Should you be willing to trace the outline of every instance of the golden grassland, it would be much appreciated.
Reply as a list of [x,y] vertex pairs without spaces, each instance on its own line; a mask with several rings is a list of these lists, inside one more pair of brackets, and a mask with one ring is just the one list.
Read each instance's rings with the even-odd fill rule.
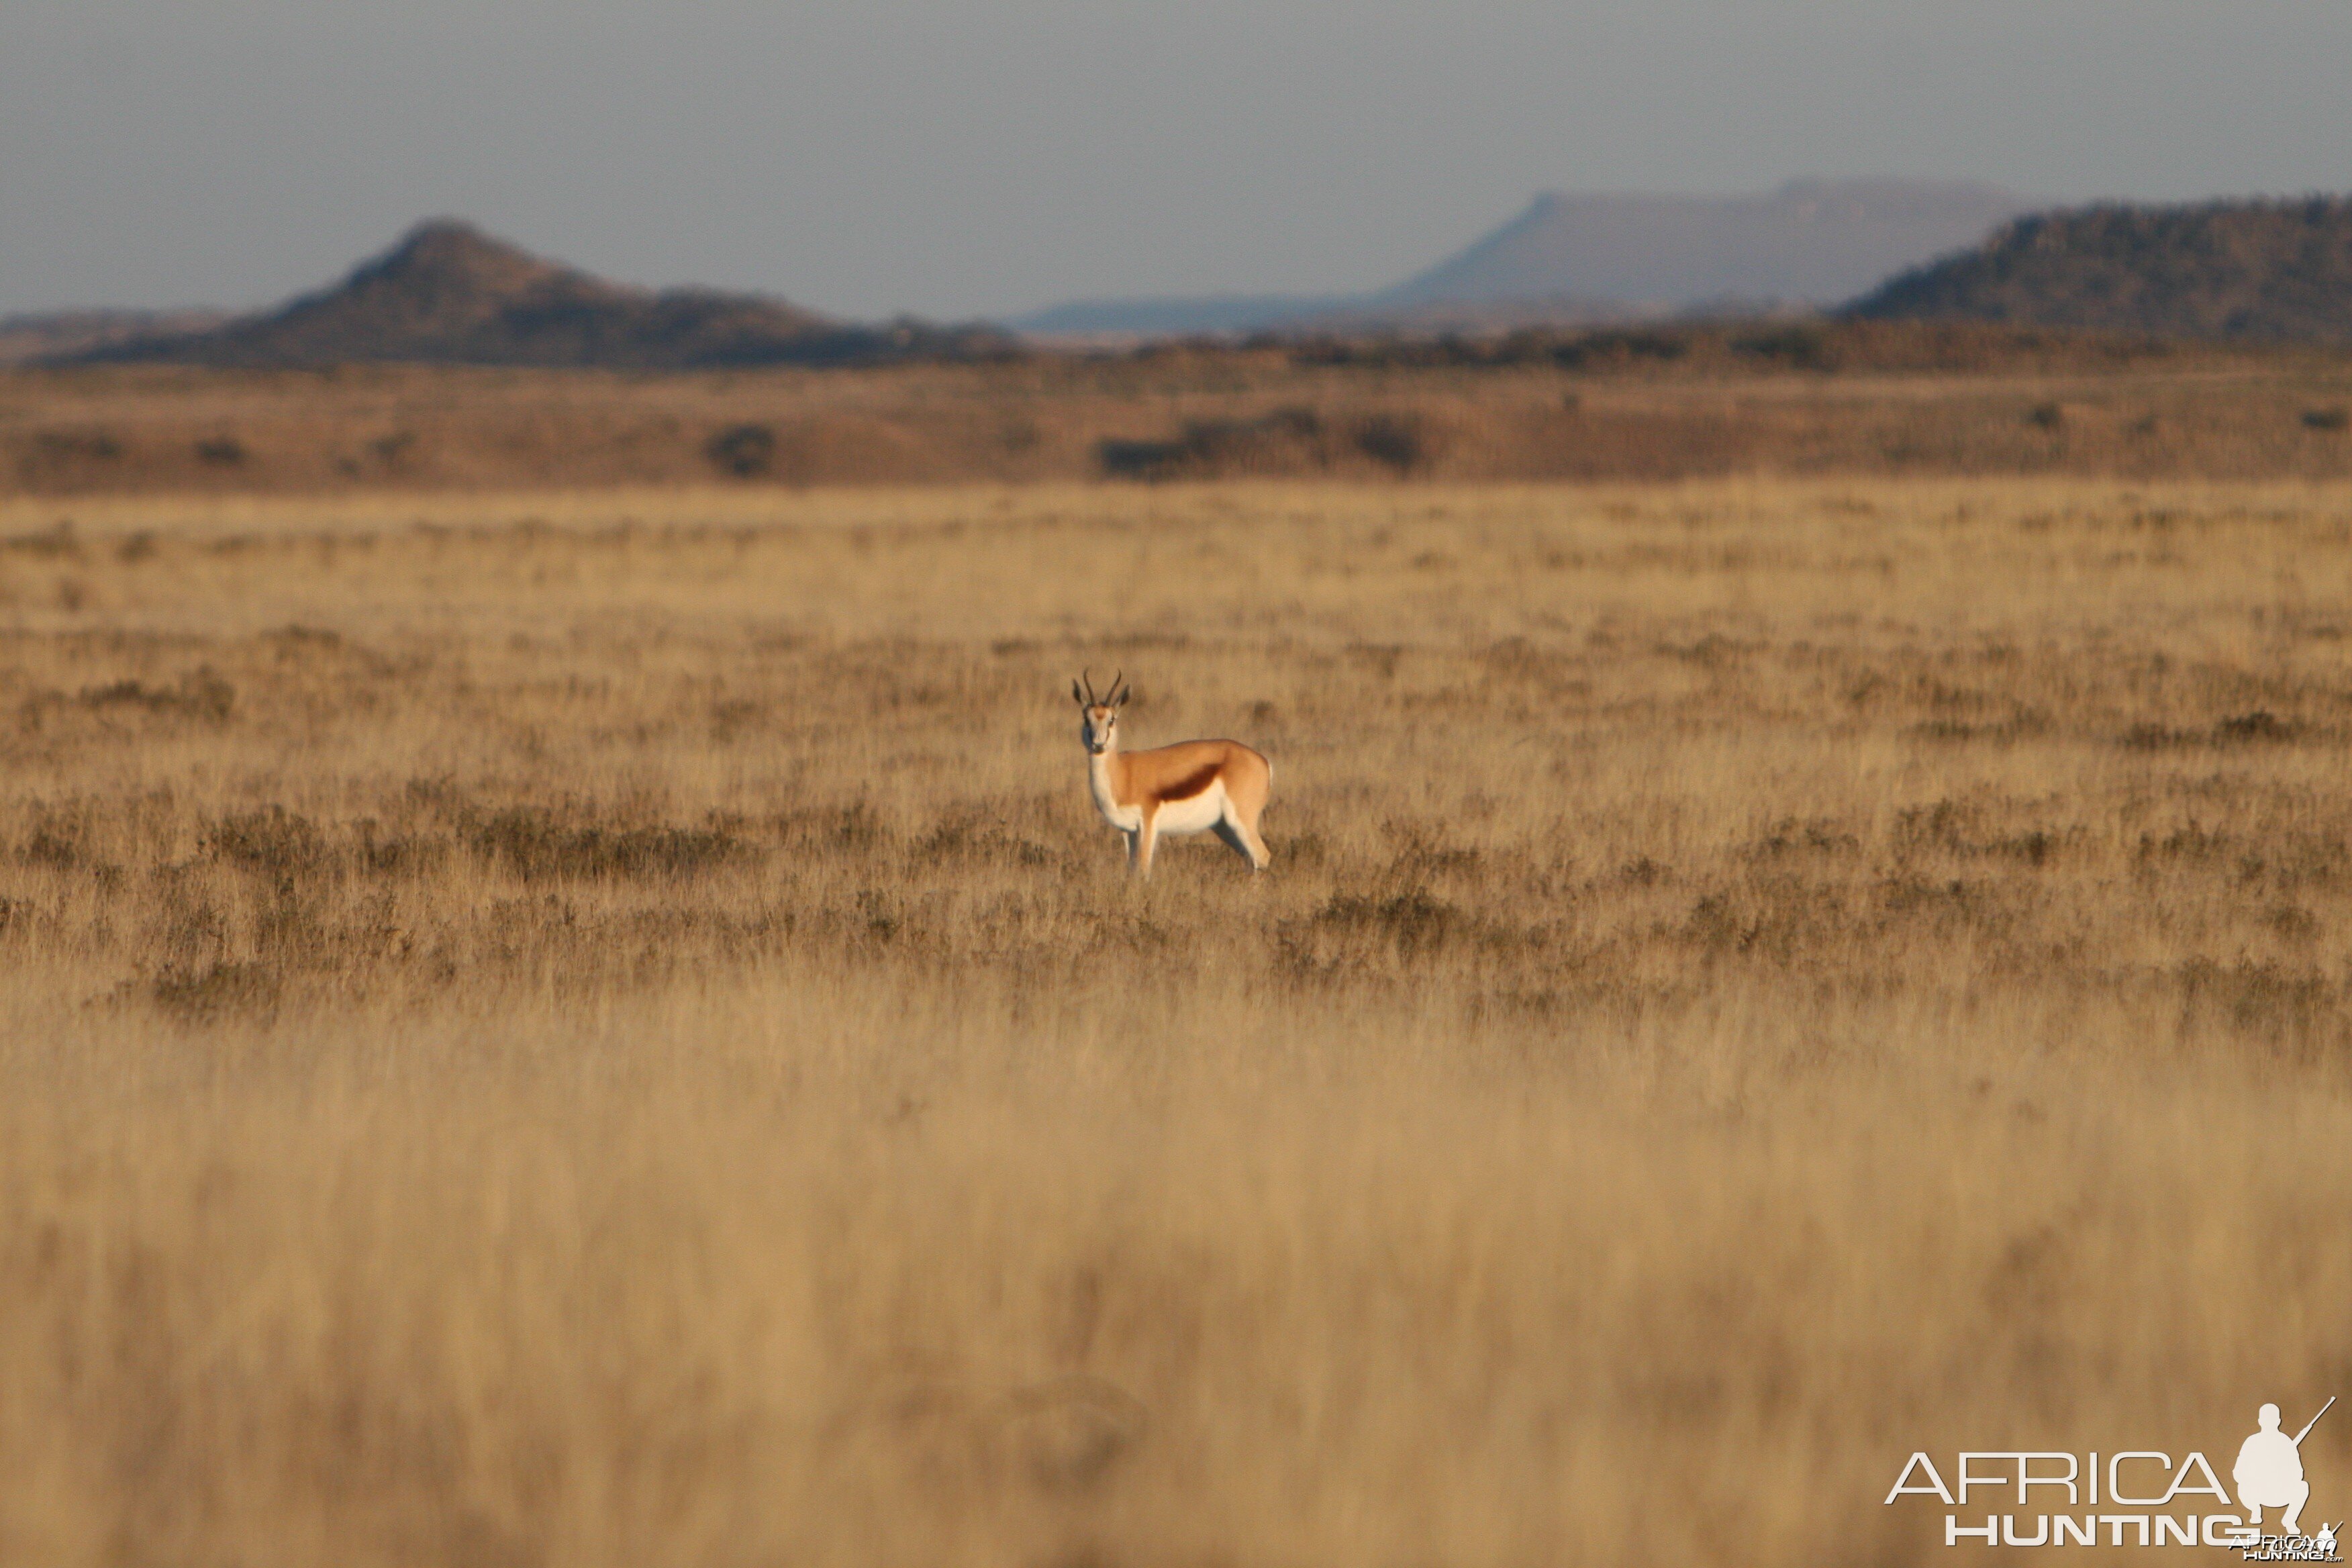
[[[1263,486],[23,500],[0,513],[0,1562],[69,1564],[1837,1563],[1936,1558],[1943,1510],[1879,1503],[1911,1449],[2199,1447],[2221,1469],[2264,1398],[2301,1412],[2352,1383],[2347,1138],[2352,1131],[2352,487],[1860,479],[1586,488]],[[1086,800],[1068,678],[1130,676],[1132,743],[1226,733],[1275,759],[1266,876],[1205,838],[1173,844],[1140,886]],[[2306,1443],[2316,1522],[2352,1494],[2352,1422]]]

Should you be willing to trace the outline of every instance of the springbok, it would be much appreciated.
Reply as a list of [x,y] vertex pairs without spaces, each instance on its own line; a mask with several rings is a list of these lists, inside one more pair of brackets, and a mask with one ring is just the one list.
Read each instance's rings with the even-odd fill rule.
[[1081,736],[1088,752],[1092,796],[1105,821],[1127,837],[1130,863],[1138,876],[1149,877],[1158,837],[1212,831],[1261,872],[1271,859],[1257,826],[1270,791],[1272,766],[1260,752],[1231,740],[1196,740],[1127,754],[1118,751],[1119,712],[1130,695],[1120,672],[1106,700],[1097,698],[1088,675],[1071,690],[1083,713]]

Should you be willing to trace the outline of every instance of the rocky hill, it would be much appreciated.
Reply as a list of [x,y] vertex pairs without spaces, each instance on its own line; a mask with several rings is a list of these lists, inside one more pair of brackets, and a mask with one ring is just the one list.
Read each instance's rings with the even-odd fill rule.
[[1847,313],[1865,319],[1958,319],[2178,337],[2352,343],[2352,199],[2315,197],[2291,201],[2227,201],[2164,208],[2106,205],[2019,218],[1976,247],[1900,275],[1848,307]]
[[273,368],[385,362],[667,370],[790,363],[862,363],[905,357],[956,357],[1002,350],[1003,336],[983,329],[941,329],[908,321],[878,327],[839,322],[779,300],[703,289],[651,290],[619,285],[534,256],[457,221],[427,222],[335,286],[269,311],[194,331],[154,333],[100,345],[74,357],[86,362],[159,362]]

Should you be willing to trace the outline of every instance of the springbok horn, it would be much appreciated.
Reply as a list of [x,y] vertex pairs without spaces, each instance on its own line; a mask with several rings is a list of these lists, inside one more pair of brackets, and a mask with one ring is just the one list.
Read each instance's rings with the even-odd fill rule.
[[1085,679],[1086,704],[1089,706],[1095,705],[1097,700],[1091,682],[1090,668],[1082,672]]
[[1111,685],[1111,702],[1114,707],[1124,702],[1125,697],[1120,693],[1123,680],[1123,668],[1115,678]]

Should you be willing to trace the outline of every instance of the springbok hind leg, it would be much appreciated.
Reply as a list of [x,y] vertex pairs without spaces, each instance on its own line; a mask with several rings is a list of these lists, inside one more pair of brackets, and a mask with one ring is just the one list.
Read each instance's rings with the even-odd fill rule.
[[1249,862],[1254,871],[1264,871],[1270,861],[1270,854],[1253,824],[1243,817],[1241,814],[1229,805],[1213,830],[1220,838]]

